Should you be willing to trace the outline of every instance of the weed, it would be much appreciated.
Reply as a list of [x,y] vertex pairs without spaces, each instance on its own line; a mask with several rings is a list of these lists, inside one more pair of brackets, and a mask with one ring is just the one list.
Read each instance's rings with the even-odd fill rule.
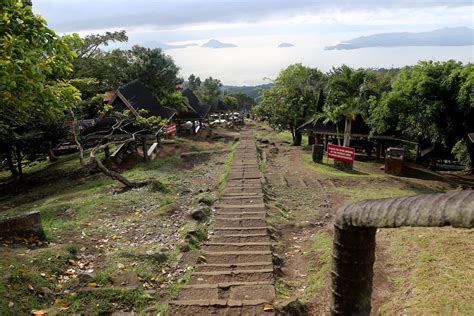
[[289,298],[291,295],[290,289],[288,286],[282,279],[278,278],[277,278],[275,283],[275,287],[277,295],[280,298]]
[[169,193],[170,191],[167,185],[157,179],[150,181],[150,189],[152,192],[156,192]]
[[237,140],[232,146],[231,152],[229,153],[224,166],[224,170],[223,172],[220,176],[218,182],[218,187],[219,195],[222,196],[224,195],[227,182],[230,171],[232,167],[233,160],[234,154],[239,142]]
[[305,290],[305,297],[311,297],[318,291],[324,287],[328,284],[329,271],[331,262],[332,236],[326,231],[322,230],[317,232],[313,238],[313,242],[312,249],[318,256],[318,261],[319,263],[317,269],[313,269],[309,271],[308,278],[308,286]]
[[170,296],[172,299],[176,299],[178,297],[181,290],[183,286],[187,285],[190,279],[192,272],[194,272],[194,267],[188,267],[184,273],[184,275],[178,279],[175,283],[170,284],[168,287],[168,292]]

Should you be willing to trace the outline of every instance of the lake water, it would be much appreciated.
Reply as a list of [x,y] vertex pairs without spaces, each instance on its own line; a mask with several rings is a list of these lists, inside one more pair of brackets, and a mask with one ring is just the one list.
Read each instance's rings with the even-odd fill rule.
[[[210,76],[218,78],[225,84],[242,85],[253,85],[262,83],[266,77],[274,79],[281,69],[293,63],[300,63],[326,71],[335,66],[345,64],[355,67],[372,67],[381,68],[399,67],[415,64],[420,60],[432,60],[439,61],[454,59],[466,63],[474,61],[474,46],[452,47],[406,47],[384,48],[366,48],[354,50],[324,50],[325,45],[320,44],[316,41],[310,42],[306,39],[295,40],[289,41],[296,46],[289,48],[276,48],[282,39],[273,39],[264,43],[253,40],[239,41],[238,47],[220,49],[204,48],[197,46],[180,49],[166,50],[166,53],[172,56],[181,68],[181,76],[186,78],[192,73],[196,74],[203,78]],[[320,42],[328,42],[325,38]],[[233,42],[231,41],[220,40],[224,42]]]

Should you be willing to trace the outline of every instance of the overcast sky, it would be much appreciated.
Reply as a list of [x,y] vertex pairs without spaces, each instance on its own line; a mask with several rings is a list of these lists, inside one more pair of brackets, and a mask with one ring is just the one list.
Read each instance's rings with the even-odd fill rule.
[[[324,47],[358,36],[384,32],[408,31],[413,32],[432,30],[437,28],[461,26],[474,27],[474,6],[472,1],[460,0],[421,1],[387,0],[340,1],[336,0],[305,1],[293,0],[246,0],[236,1],[216,0],[206,1],[182,0],[164,1],[142,0],[33,0],[34,11],[44,16],[50,27],[59,33],[77,32],[82,35],[113,30],[127,30],[131,44],[153,41],[170,43],[179,42],[202,43],[212,38],[236,44],[238,48],[216,49],[195,47],[167,50],[181,68],[181,75],[186,76],[193,72],[202,77],[210,76],[220,77],[223,82],[231,84],[253,84],[263,82],[263,77],[275,77],[280,69],[291,63],[302,62],[326,70],[343,62],[358,66],[368,66],[377,67],[408,64],[424,58],[445,59],[450,56],[466,61],[473,61],[472,46],[440,51],[406,50],[394,54],[393,50],[385,52],[387,59],[367,58],[366,54],[377,54],[374,50],[359,50],[351,55],[339,52],[329,55],[324,52]],[[278,49],[277,45],[282,42],[295,43],[295,48]]]

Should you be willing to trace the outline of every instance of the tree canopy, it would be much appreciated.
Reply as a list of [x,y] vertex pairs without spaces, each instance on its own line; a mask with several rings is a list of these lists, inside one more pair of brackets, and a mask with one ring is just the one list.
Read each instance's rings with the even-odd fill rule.
[[279,129],[286,129],[291,131],[293,138],[294,145],[301,145],[301,133],[296,129],[315,113],[316,108],[325,79],[324,75],[319,69],[307,67],[300,64],[293,64],[282,70],[272,86],[261,92],[261,101],[257,108],[259,114],[266,117],[272,126]]
[[73,60],[77,55],[72,48],[78,46],[81,41],[77,34],[60,37],[52,30],[48,28],[45,20],[32,12],[31,6],[25,5],[19,1],[8,0],[2,7],[0,23],[0,35],[2,39],[2,47],[0,54],[0,135],[2,151],[10,162],[12,153],[16,154],[18,172],[21,177],[22,152],[25,147],[33,144],[32,139],[37,143],[41,131],[34,131],[33,127],[39,127],[39,123],[47,125],[62,117],[66,110],[72,108],[80,98],[80,93],[69,81],[62,79],[72,72]]

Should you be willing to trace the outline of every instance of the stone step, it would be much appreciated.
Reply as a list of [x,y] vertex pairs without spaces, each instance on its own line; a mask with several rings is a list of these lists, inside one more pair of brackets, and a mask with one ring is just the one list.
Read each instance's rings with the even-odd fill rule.
[[236,271],[234,270],[243,271],[250,270],[269,269],[273,269],[273,265],[270,263],[261,262],[263,263],[255,262],[250,263],[232,264],[199,264],[196,268],[198,272],[222,271]]
[[273,281],[273,269],[269,269],[267,270],[258,270],[236,271],[212,272],[196,272],[192,273],[189,281],[189,285],[198,284],[217,284],[221,283],[244,282],[262,282],[266,281],[271,282]]
[[231,218],[246,218],[265,219],[266,217],[266,213],[265,211],[255,212],[248,212],[244,211],[240,212],[228,212],[216,211],[215,214],[216,218],[222,217]]
[[224,263],[228,264],[237,263],[262,262],[272,262],[272,258],[271,251],[230,251],[226,252],[205,252],[206,263]]
[[213,242],[234,242],[238,243],[253,242],[270,242],[270,238],[267,233],[263,233],[265,234],[235,234],[225,235],[213,236],[212,239]]
[[265,219],[257,218],[225,218],[219,217],[215,219],[215,226],[216,228],[223,227],[261,227],[266,225],[266,223]]
[[226,187],[225,194],[226,196],[246,194],[260,194],[263,192],[262,191],[261,187],[228,187],[227,189]]
[[226,236],[240,234],[240,235],[251,234],[268,234],[268,231],[266,226],[262,226],[264,227],[220,227],[222,228],[216,227],[214,229],[214,237],[222,236]]
[[268,316],[275,315],[274,311],[265,311],[264,309],[265,303],[253,305],[248,304],[236,306],[234,302],[232,306],[226,305],[186,305],[180,304],[172,305],[172,302],[167,312],[167,315],[174,316],[183,316],[209,315],[218,316],[241,315],[249,315],[256,316],[263,315]]
[[219,203],[232,204],[264,204],[264,202],[263,197],[259,196],[246,195],[243,195],[239,196],[224,196],[220,198]]
[[204,251],[216,252],[235,251],[265,251],[271,249],[271,243],[264,243],[266,242],[260,243],[221,243],[211,242],[201,246]]

